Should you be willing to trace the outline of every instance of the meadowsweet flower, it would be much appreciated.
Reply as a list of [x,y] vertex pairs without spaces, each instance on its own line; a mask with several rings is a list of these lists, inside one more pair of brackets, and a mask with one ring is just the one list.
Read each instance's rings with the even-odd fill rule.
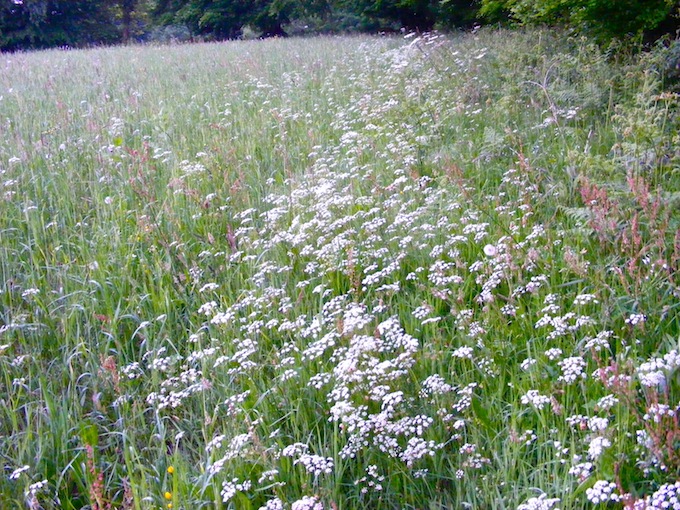
[[540,394],[537,390],[529,390],[526,394],[521,397],[521,403],[525,405],[530,405],[539,410],[540,410],[551,402],[551,398]]
[[[200,293],[211,291],[215,290],[219,288],[219,285],[213,282],[211,282],[203,285],[199,290]],[[199,313],[203,313],[205,314],[205,310],[202,312],[199,309]]]
[[610,440],[604,437],[600,436],[596,436],[590,441],[588,449],[588,457],[592,459],[596,459],[600,457],[606,448],[611,446]]
[[662,485],[659,489],[645,499],[645,510],[663,510],[667,509],[676,510],[680,510],[680,481],[676,481],[675,483]]
[[34,498],[48,486],[48,482],[46,479],[41,481],[34,483],[28,486],[28,487],[25,491],[25,496],[28,498]]
[[529,371],[537,362],[537,360],[532,358],[527,358],[520,364],[520,368],[524,371]]
[[638,376],[640,379],[640,384],[647,387],[662,386],[662,387],[666,385],[666,377],[663,372],[659,371],[653,372],[642,372],[638,370]]
[[676,411],[666,404],[654,403],[648,407],[647,411],[643,417],[643,419],[647,421],[651,420],[655,423],[660,423],[663,419],[664,416],[671,418],[675,417]]
[[558,348],[551,348],[547,350],[544,353],[548,359],[552,361],[553,360],[558,359],[562,354],[562,350]]
[[265,482],[270,482],[274,481],[279,472],[276,468],[271,470],[263,471],[260,475],[258,479],[258,484],[261,484]]
[[324,509],[323,505],[316,496],[312,497],[308,496],[304,496],[304,497],[296,501],[291,504],[291,510],[322,510]]
[[657,387],[655,386],[664,387],[666,384],[666,380],[665,371],[667,367],[663,360],[658,358],[656,358],[640,364],[636,371],[641,384],[647,387]]
[[589,477],[591,473],[594,465],[590,462],[585,462],[583,463],[579,463],[573,466],[569,469],[568,473],[578,478],[579,482],[583,482],[585,480]]
[[597,417],[592,417],[588,419],[588,427],[590,431],[597,432],[605,431],[608,426],[609,422],[607,418]]
[[494,245],[488,244],[484,246],[483,250],[484,254],[488,257],[495,257],[498,252],[498,250]]
[[645,323],[647,319],[646,315],[642,314],[631,314],[625,319],[625,323],[632,326],[636,326]]
[[366,469],[366,475],[359,479],[355,481],[355,485],[359,485],[366,484],[361,490],[361,494],[366,494],[369,490],[378,491],[382,491],[383,489],[382,483],[385,479],[385,476],[378,474],[378,466],[371,464]]
[[541,494],[540,496],[528,499],[525,503],[521,504],[517,507],[517,510],[550,510],[554,508],[556,504],[560,503],[560,498],[547,498],[547,494]]
[[237,492],[245,492],[251,489],[252,485],[251,480],[246,480],[241,482],[236,478],[234,478],[230,481],[224,481],[222,484],[222,489],[220,493],[223,502],[228,502],[235,496]]
[[268,500],[266,504],[265,505],[260,507],[258,510],[283,510],[284,506],[283,507],[283,502],[278,498],[273,498],[275,499]]
[[412,313],[412,315],[418,319],[425,319],[432,311],[432,307],[428,305],[422,305],[415,309]]
[[511,317],[515,317],[517,313],[517,307],[514,305],[508,303],[508,304],[503,305],[501,308],[501,313],[507,316]]
[[219,434],[212,438],[206,445],[205,449],[207,453],[209,453],[217,449],[221,448],[222,445],[225,438],[225,434]]
[[445,382],[444,378],[438,374],[433,374],[425,379],[422,384],[421,394],[422,396],[439,395],[445,394],[453,391],[453,387],[449,384]]
[[315,478],[322,474],[328,474],[332,473],[334,467],[334,463],[333,459],[329,457],[325,458],[317,455],[304,454],[294,461],[294,464],[300,464],[304,466],[306,471],[314,476]]
[[586,363],[582,357],[570,357],[564,359],[558,363],[562,371],[562,375],[557,379],[568,384],[572,383],[581,378],[585,378],[584,367],[585,369]]
[[586,496],[589,501],[595,505],[608,502],[617,502],[621,500],[620,496],[615,492],[616,488],[616,484],[612,482],[608,482],[604,480],[597,480],[593,487],[586,490]]
[[21,295],[24,299],[37,295],[40,293],[40,289],[36,288],[28,288],[23,291]]
[[573,304],[576,306],[590,304],[588,303],[598,304],[599,302],[594,294],[578,294],[574,299]]
[[288,445],[282,449],[280,455],[284,457],[297,457],[305,453],[309,448],[306,444],[302,443],[293,443],[295,444]]
[[143,372],[139,363],[140,362],[133,362],[120,368],[120,372],[127,378],[131,380],[137,379],[143,375]]
[[463,346],[456,349],[452,352],[452,357],[464,359],[466,358],[468,359],[472,359],[473,355],[473,350],[471,347],[467,346]]
[[517,437],[516,441],[525,445],[529,445],[533,443],[537,438],[537,436],[534,432],[534,430],[528,429],[530,430],[526,430],[518,437]]
[[606,411],[614,407],[619,401],[619,399],[613,395],[607,395],[598,400],[596,406],[596,410]]
[[419,437],[411,437],[409,440],[406,448],[399,458],[405,462],[408,467],[411,467],[418,460],[426,456],[435,456],[436,450],[442,445],[438,445],[434,440],[427,441]]
[[604,349],[608,349],[609,345],[610,339],[613,335],[613,331],[602,331],[593,338],[588,337],[584,338],[584,348],[587,350],[594,350],[598,352]]
[[9,475],[9,479],[12,480],[17,480],[20,476],[23,473],[29,470],[31,466],[27,465],[25,465],[21,467],[16,469]]

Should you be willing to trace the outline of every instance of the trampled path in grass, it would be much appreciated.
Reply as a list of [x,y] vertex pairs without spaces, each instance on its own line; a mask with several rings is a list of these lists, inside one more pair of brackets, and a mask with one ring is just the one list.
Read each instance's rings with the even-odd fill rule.
[[597,507],[680,508],[678,301],[678,96],[664,76],[668,50],[616,55],[562,33],[485,31],[460,36],[348,37],[5,54],[0,57],[0,370],[0,448],[5,475],[0,481],[1,508],[89,509],[230,508],[276,509],[427,508],[568,509]]

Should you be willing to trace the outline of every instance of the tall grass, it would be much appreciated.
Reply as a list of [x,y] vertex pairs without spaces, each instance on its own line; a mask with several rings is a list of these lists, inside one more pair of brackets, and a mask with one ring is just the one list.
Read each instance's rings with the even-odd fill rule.
[[457,37],[327,38],[9,54],[0,59],[0,272],[1,332],[0,447],[5,475],[0,481],[2,507],[57,509],[340,508],[582,508],[594,505],[662,509],[679,490],[678,356],[678,96],[663,90],[662,51],[614,58],[586,40],[543,31],[483,32]]

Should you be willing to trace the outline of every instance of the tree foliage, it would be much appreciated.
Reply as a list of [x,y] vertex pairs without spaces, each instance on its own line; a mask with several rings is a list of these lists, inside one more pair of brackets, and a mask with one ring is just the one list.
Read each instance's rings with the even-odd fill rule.
[[112,44],[129,38],[133,19],[133,15],[139,0],[0,0],[0,49],[7,50],[42,48],[61,46],[82,46],[96,44]]
[[581,30],[593,32],[601,37],[608,38],[637,34],[654,29],[670,17],[680,4],[675,0],[507,0],[482,0],[481,13],[488,18],[496,20],[506,18],[510,18],[526,24],[565,24]]
[[322,32],[415,30],[424,31],[439,28],[467,27],[478,21],[481,13],[487,21],[509,20],[525,24],[565,24],[609,38],[653,30],[662,24],[664,29],[672,31],[674,25],[668,23],[678,9],[679,0],[356,0],[0,0],[0,50],[9,50],[128,42],[161,27],[182,29],[190,37],[221,40],[241,37],[245,26],[264,37],[287,35],[287,31],[305,33],[295,29],[296,25]]

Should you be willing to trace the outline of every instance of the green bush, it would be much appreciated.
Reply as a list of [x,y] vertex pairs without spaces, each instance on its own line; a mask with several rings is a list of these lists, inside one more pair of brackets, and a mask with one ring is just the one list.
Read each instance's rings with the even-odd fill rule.
[[481,13],[490,19],[498,19],[507,15],[523,24],[557,24],[564,23],[580,30],[591,32],[603,39],[633,35],[652,30],[673,15],[675,2],[671,0],[619,0],[615,2],[602,0],[482,0]]

